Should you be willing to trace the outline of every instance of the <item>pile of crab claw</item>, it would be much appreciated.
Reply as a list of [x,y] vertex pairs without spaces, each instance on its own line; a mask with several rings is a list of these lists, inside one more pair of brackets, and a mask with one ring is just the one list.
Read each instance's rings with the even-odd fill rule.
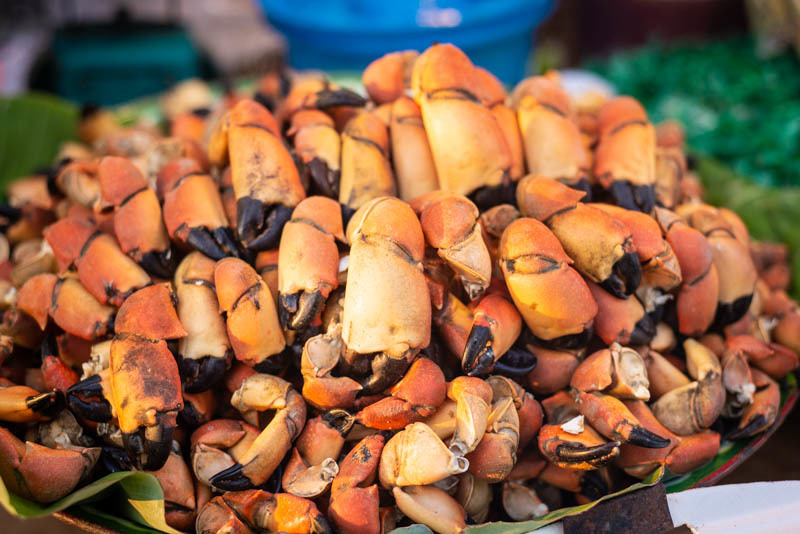
[[52,502],[105,473],[134,469],[152,473],[162,485],[169,525],[202,533],[263,531],[376,534],[419,522],[439,533],[455,533],[488,520],[525,520],[564,505],[591,501],[662,466],[681,475],[715,457],[723,440],[745,439],[771,427],[780,409],[780,380],[799,364],[800,312],[786,292],[790,273],[784,245],[754,242],[735,213],[702,203],[703,189],[687,165],[681,128],[673,122],[653,126],[639,103],[630,97],[570,99],[555,72],[523,80],[509,96],[497,79],[452,45],[439,44],[424,51],[391,53],[375,61],[362,73],[368,99],[318,77],[273,72],[258,81],[255,95],[232,93],[198,109],[190,95],[175,92],[167,105],[168,137],[146,125],[121,126],[107,110],[87,111],[79,127],[84,144],[65,144],[54,167],[12,183],[0,213],[4,230],[0,245],[0,358],[0,475],[9,491],[40,503]]

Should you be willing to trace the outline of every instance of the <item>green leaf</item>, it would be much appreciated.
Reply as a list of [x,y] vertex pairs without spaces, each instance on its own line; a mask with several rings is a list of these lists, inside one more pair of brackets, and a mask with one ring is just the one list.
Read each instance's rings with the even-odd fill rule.
[[[65,510],[76,515],[97,514],[97,509],[87,508],[86,504],[103,499],[105,509],[108,502],[112,508],[118,505],[120,513],[139,525],[147,525],[159,531],[174,534],[179,532],[166,524],[165,517],[165,508],[162,489],[155,477],[148,473],[127,471],[109,474],[83,487],[57,502],[47,505],[37,503],[10,493],[0,478],[0,503],[10,514],[24,518],[35,518]],[[80,503],[84,506],[74,507]]]
[[[643,480],[615,493],[607,495],[593,502],[583,505],[558,509],[534,520],[519,522],[495,522],[469,526],[465,530],[465,534],[522,534],[542,528],[565,517],[579,514],[595,506],[600,503],[658,483],[664,473],[663,466],[655,470]],[[390,534],[431,534],[430,529],[423,525],[415,524],[410,526],[393,530]]]
[[54,96],[34,93],[12,98],[0,98],[0,187],[4,188],[12,180],[30,173],[37,168],[52,164],[61,144],[65,141],[75,139],[78,120],[78,110],[76,106]]
[[[130,534],[154,534],[160,531],[152,529],[124,518],[119,515],[102,511],[95,506],[88,504],[82,504],[70,508],[67,512],[76,517],[99,525],[113,530]],[[109,508],[105,505],[104,508]]]

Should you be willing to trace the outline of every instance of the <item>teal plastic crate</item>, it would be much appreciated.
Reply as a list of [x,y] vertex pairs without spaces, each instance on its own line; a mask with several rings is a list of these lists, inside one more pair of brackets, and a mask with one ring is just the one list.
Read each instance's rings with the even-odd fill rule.
[[144,95],[155,94],[168,88],[180,80],[201,75],[201,60],[186,31],[173,26],[164,26],[126,24],[109,26],[78,27],[62,30],[56,35],[53,46],[54,89],[62,97],[83,104],[89,103],[106,106],[121,103]]

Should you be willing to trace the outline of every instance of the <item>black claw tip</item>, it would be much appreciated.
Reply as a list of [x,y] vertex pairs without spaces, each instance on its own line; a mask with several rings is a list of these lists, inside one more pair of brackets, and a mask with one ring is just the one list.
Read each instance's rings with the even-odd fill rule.
[[627,440],[630,443],[637,446],[648,448],[663,448],[668,446],[671,442],[670,440],[662,437],[650,431],[643,427],[638,426],[633,428]]
[[496,186],[485,186],[478,189],[468,196],[476,205],[481,212],[497,205],[507,203],[516,206],[516,196],[517,182],[509,180]]
[[584,474],[581,484],[581,494],[593,501],[598,499],[608,494],[609,488],[606,480],[595,471],[587,471]]
[[349,432],[355,422],[356,418],[351,414],[345,410],[341,409],[333,409],[326,412],[321,416],[324,421],[333,428],[334,428],[343,436]]
[[593,328],[591,325],[590,327],[577,334],[571,334],[548,340],[544,340],[533,336],[537,343],[545,347],[557,350],[567,350],[583,348],[588,344],[593,334]]
[[[79,416],[94,422],[109,422],[112,418],[112,412],[110,403],[103,396],[100,375],[94,375],[79,382],[68,388],[66,396],[67,403],[72,411]],[[84,398],[93,400],[84,400]]]
[[736,440],[748,438],[756,434],[767,425],[767,418],[762,414],[758,414],[745,426],[730,433],[726,437],[727,440]]
[[635,186],[626,181],[615,181],[610,184],[609,192],[615,204],[630,210],[640,211],[646,213],[651,213],[655,205],[655,194],[653,185],[643,185]]
[[656,331],[656,325],[649,314],[645,314],[636,324],[634,329],[630,336],[628,344],[633,345],[647,345],[655,335]]
[[99,460],[102,467],[109,473],[113,473],[123,471],[129,471],[133,469],[133,465],[130,460],[127,454],[122,448],[111,446],[103,446],[101,451],[100,460]]
[[54,416],[65,407],[65,402],[64,395],[59,391],[55,390],[26,398],[26,403],[27,407],[37,413],[47,416]]
[[716,313],[712,329],[720,329],[739,320],[749,310],[753,297],[752,293],[728,303],[719,303]]
[[335,90],[327,89],[320,90],[316,94],[316,108],[323,110],[328,108],[341,106],[354,107],[361,107],[365,106],[367,102],[366,98],[351,90],[344,88],[340,88]]
[[462,369],[470,376],[474,376],[488,372],[495,363],[494,352],[491,345],[493,338],[491,331],[488,327],[481,325],[473,325],[468,337],[466,345],[462,357]]
[[135,467],[140,470],[153,471],[160,469],[165,463],[171,451],[173,427],[164,426],[162,429],[162,439],[159,441],[148,440],[145,436],[145,429],[141,426],[137,431],[130,433],[122,433],[125,451]]
[[502,375],[511,376],[524,376],[531,372],[536,366],[538,361],[536,356],[532,353],[524,349],[512,347],[494,364],[494,372]]
[[210,479],[211,485],[221,490],[228,491],[241,491],[254,488],[252,483],[243,473],[243,467],[239,462],[216,474]]
[[614,264],[612,273],[606,280],[602,281],[599,285],[616,297],[622,299],[626,299],[628,295],[632,294],[639,285],[642,276],[641,267],[637,254],[634,252],[627,252]]
[[207,356],[197,359],[180,358],[179,363],[179,368],[184,391],[188,393],[199,393],[208,390],[220,381],[230,367],[231,359],[230,354],[223,358]]
[[171,249],[169,248],[164,251],[151,251],[144,253],[138,263],[148,272],[154,276],[167,279],[171,278],[177,265],[176,258]]
[[314,191],[326,197],[338,200],[339,192],[339,171],[335,171],[329,168],[327,163],[318,157],[314,157],[312,160],[305,164],[312,183]]
[[283,227],[290,218],[293,208],[279,204],[268,206],[258,200],[251,197],[242,197],[237,202],[237,229],[240,241],[248,248],[255,251],[273,249],[278,246]]
[[320,514],[319,514],[312,517],[310,530],[311,534],[331,534],[332,531],[328,523],[324,517]]
[[371,364],[372,373],[361,382],[362,388],[360,394],[361,396],[379,393],[398,382],[408,368],[410,364],[405,358],[394,358],[389,356],[384,353],[381,353],[373,357]]

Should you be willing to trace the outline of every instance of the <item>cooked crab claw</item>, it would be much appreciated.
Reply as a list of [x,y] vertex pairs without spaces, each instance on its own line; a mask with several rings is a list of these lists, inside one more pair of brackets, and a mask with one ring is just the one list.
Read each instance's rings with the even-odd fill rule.
[[486,296],[478,303],[473,312],[473,324],[462,357],[462,368],[468,375],[473,376],[487,372],[492,368],[497,360],[507,353],[520,335],[522,327],[522,321],[521,316],[509,299],[505,295],[493,293]]
[[64,397],[58,390],[42,393],[26,386],[16,385],[0,389],[0,420],[10,422],[16,422],[20,423],[46,420],[55,415],[64,407]]
[[16,494],[40,503],[51,503],[63,497],[73,490],[92,470],[100,454],[100,448],[53,449],[30,442],[21,442],[8,429],[0,428],[0,475],[7,488]]
[[201,534],[216,534],[222,532],[238,533],[249,532],[289,532],[299,534],[331,534],[331,530],[324,516],[312,501],[284,493],[271,493],[260,490],[252,490],[239,493],[230,493],[213,498],[199,511],[196,522],[196,533]]
[[283,227],[291,219],[292,208],[281,204],[268,205],[257,199],[247,196],[237,199],[237,230],[239,238],[248,248],[257,251],[277,248]]
[[751,369],[756,390],[753,396],[753,402],[744,410],[738,429],[728,434],[725,438],[732,440],[748,438],[766,430],[773,424],[778,414],[780,403],[780,391],[777,383],[766,374],[756,369]]
[[625,406],[620,400],[615,397],[598,392],[588,392],[576,391],[576,397],[580,411],[602,435],[609,439],[621,441],[648,448],[662,448],[669,445],[670,441],[648,430],[641,425],[638,420]]
[[111,405],[104,397],[102,379],[101,375],[93,375],[75,384],[68,389],[66,395],[67,402],[71,410],[77,415],[91,421],[100,422],[109,422],[112,418],[112,410]]

